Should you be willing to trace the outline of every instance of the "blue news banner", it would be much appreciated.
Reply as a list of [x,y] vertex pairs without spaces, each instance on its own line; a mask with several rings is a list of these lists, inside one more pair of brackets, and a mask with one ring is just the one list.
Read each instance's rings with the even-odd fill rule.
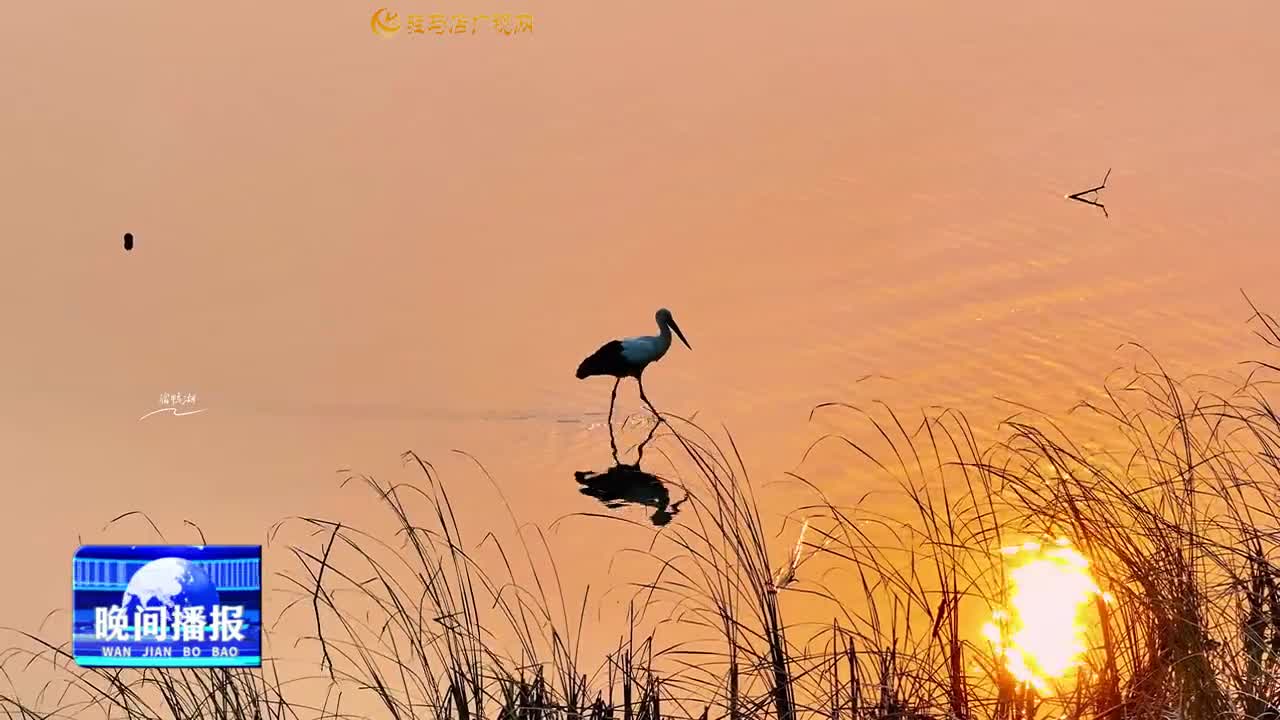
[[80,666],[113,667],[257,667],[261,665],[262,586],[261,546],[247,545],[101,545],[80,547],[73,558],[73,655]]

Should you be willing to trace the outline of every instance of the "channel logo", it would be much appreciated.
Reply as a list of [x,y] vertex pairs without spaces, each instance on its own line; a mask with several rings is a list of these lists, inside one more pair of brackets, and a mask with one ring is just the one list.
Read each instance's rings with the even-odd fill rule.
[[257,667],[261,665],[261,545],[97,545],[80,547],[73,557],[73,655],[79,666],[106,667]]

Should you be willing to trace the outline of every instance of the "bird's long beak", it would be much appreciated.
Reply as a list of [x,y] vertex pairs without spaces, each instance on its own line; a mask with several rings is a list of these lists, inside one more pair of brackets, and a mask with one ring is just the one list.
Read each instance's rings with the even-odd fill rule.
[[685,344],[688,349],[692,350],[690,345],[684,336],[679,327],[673,319],[671,319],[670,322],[671,327],[683,344]]

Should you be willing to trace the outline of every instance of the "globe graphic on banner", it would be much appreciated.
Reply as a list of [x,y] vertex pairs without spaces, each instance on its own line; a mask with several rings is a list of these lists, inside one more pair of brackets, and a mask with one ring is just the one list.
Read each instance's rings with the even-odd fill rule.
[[168,557],[150,561],[138,570],[129,580],[121,602],[131,617],[136,608],[166,608],[203,606],[208,614],[219,601],[219,595],[216,588],[208,576],[198,565],[184,558]]

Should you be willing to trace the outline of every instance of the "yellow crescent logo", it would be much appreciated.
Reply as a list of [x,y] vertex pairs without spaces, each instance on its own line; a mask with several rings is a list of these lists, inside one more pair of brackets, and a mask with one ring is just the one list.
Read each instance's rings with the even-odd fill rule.
[[374,12],[371,21],[371,27],[373,32],[383,37],[389,37],[398,32],[400,28],[400,24],[398,20],[398,14],[390,11],[386,8],[381,8]]

